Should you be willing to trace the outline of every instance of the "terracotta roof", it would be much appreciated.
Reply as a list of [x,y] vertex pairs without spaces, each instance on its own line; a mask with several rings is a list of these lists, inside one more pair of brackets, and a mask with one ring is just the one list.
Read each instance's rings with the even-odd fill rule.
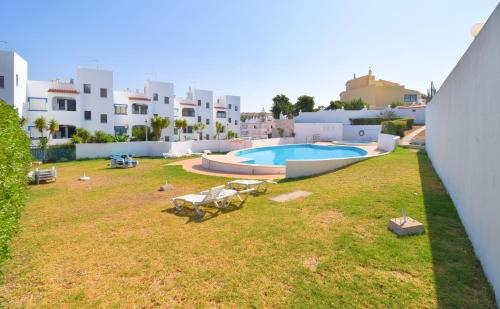
[[138,101],[151,101],[151,99],[143,97],[128,97],[129,100]]
[[55,89],[51,88],[53,89],[48,89],[48,92],[61,93],[77,94],[81,93],[80,92],[76,90],[64,89]]

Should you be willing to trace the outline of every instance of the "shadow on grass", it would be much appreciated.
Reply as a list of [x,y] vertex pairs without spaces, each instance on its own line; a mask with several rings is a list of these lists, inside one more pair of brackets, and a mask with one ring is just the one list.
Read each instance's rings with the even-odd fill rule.
[[193,208],[181,207],[181,210],[179,211],[174,207],[162,210],[162,212],[168,213],[180,217],[187,217],[186,225],[192,222],[197,223],[202,223],[209,220],[213,219],[217,217],[221,214],[229,213],[238,210],[242,208],[244,204],[243,203],[235,204],[233,203],[228,206],[223,208],[211,207],[203,207],[203,215],[198,215]]
[[434,270],[436,293],[439,308],[497,308],[493,292],[484,274],[481,266],[474,254],[473,249],[453,203],[447,192],[433,168],[430,160],[425,151],[419,151],[417,155],[427,221],[426,231],[429,237]]

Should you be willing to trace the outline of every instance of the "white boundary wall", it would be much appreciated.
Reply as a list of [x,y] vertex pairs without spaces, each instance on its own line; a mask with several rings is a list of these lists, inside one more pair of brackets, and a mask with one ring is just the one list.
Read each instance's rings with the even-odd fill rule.
[[140,142],[106,143],[100,144],[95,143],[89,144],[76,144],[76,159],[107,157],[112,154],[132,154],[135,156],[141,156],[160,157],[163,152],[176,152],[179,154],[186,154],[190,148],[193,152],[202,152],[205,150],[209,150],[213,152],[227,152],[233,150],[247,148],[269,146],[294,143],[294,138],[274,138],[272,139],[243,141],[237,140],[208,140],[194,141],[172,142],[156,142],[158,141]]
[[484,270],[496,293],[497,303],[500,303],[500,227],[498,223],[500,216],[500,102],[499,98],[500,84],[500,4],[458,63],[428,106],[426,138],[426,147],[435,169],[446,187],[455,205]]
[[[350,125],[350,119],[357,118],[376,118],[381,116],[386,110],[368,110],[365,109],[361,110],[336,110],[312,112],[302,112],[294,119],[296,127],[298,123],[341,123],[346,125]],[[425,124],[425,118],[426,108],[406,108],[397,108],[391,110],[399,117],[410,117],[415,118],[415,124]]]

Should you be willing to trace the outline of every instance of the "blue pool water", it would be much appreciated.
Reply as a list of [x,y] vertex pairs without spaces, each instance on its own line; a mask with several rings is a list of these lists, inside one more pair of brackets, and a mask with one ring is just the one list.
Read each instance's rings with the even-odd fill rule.
[[306,144],[302,144],[298,145],[289,145],[265,147],[248,149],[235,152],[235,155],[241,157],[250,159],[241,163],[265,165],[286,165],[286,160],[311,160],[322,159],[345,158],[365,156],[368,153],[364,150],[356,147],[348,146],[325,146]]

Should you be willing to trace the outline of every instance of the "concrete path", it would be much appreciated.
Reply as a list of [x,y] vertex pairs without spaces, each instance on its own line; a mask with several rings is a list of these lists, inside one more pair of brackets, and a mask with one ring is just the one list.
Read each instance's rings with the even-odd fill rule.
[[417,129],[401,139],[399,144],[402,145],[409,145],[413,138],[426,129],[426,126],[422,126],[422,127]]

